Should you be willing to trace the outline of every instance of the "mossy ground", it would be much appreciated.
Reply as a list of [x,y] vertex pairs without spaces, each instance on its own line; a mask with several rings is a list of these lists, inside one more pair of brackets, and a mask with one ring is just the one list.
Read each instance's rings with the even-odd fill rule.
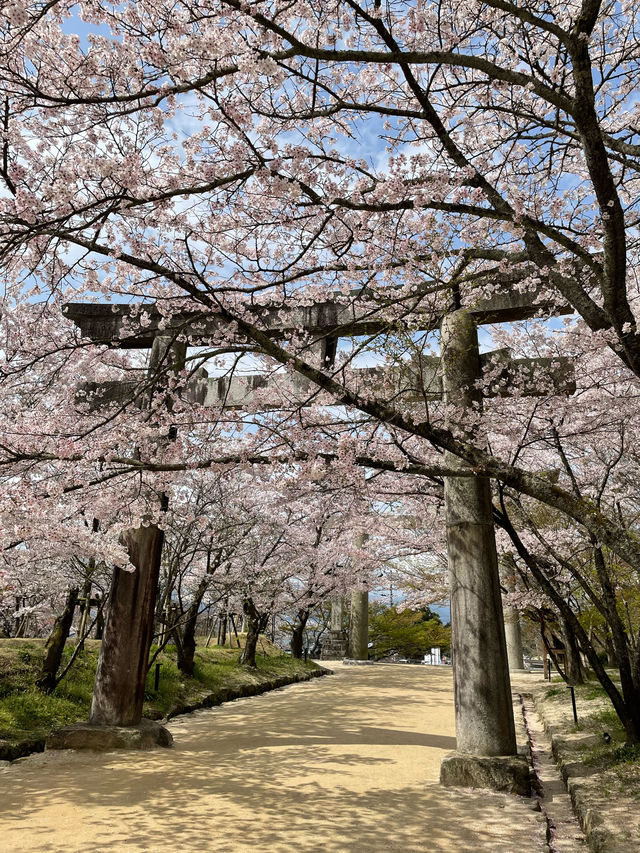
[[[36,742],[46,737],[52,729],[87,718],[90,706],[99,649],[99,641],[87,641],[85,652],[80,653],[68,674],[51,695],[43,694],[35,685],[42,664],[44,640],[0,639],[0,752],[13,750],[22,743]],[[168,646],[156,659],[161,664],[159,687],[154,689],[155,666],[151,667],[147,680],[144,714],[149,717],[159,719],[198,704],[204,696],[214,693],[219,701],[234,697],[246,685],[263,683],[282,676],[293,677],[318,667],[312,663],[293,659],[261,637],[258,650],[256,671],[238,665],[238,648],[197,646],[194,678],[185,677],[177,668],[174,646]],[[65,662],[74,651],[71,641],[65,651]]]

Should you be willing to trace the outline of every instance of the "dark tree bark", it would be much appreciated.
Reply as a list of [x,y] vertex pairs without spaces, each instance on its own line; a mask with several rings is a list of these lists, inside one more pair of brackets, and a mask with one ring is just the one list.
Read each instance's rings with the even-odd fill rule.
[[228,619],[227,614],[228,601],[227,600],[224,613],[219,616],[217,645],[224,646],[226,642],[227,628],[227,623]]
[[[26,636],[29,619],[28,614],[24,614],[21,616],[16,616],[15,621],[14,638],[23,638]],[[25,598],[22,596],[16,596],[16,613],[25,606]]]
[[196,598],[181,618],[174,607],[171,612],[172,624],[170,630],[171,636],[176,646],[177,668],[187,676],[193,676],[194,671],[196,642],[195,633],[200,603],[204,594],[204,589],[201,595],[196,594]]
[[104,612],[103,608],[101,604],[100,596],[96,596],[98,603],[98,612],[96,618],[95,634],[94,636],[96,640],[101,640],[103,636],[104,632],[104,627],[105,621],[104,616]]
[[167,610],[166,637],[168,641],[172,640],[176,649],[176,660],[178,669],[184,672],[185,668],[184,652],[182,632],[180,623],[181,621],[177,605],[173,602]]
[[[236,646],[239,650],[240,646],[240,642],[236,620],[236,614],[229,614],[229,621],[235,637]],[[230,647],[233,647],[233,641],[230,634]]]
[[595,569],[602,591],[604,604],[620,676],[622,692],[626,703],[631,710],[631,715],[635,720],[635,726],[637,730],[636,739],[640,741],[640,685],[634,681],[632,655],[624,624],[619,614],[614,583],[609,571],[602,548],[597,545],[595,539],[591,536]]
[[45,647],[43,664],[41,674],[36,683],[37,687],[47,693],[51,693],[58,684],[57,674],[60,666],[64,649],[72,623],[78,598],[78,588],[72,588],[68,592],[63,611],[56,617],[52,630],[47,640]]
[[84,647],[84,635],[86,631],[86,626],[88,622],[90,613],[90,606],[92,582],[90,576],[85,580],[81,594],[80,611],[81,615],[78,627],[78,644],[82,650]]
[[304,630],[310,614],[309,610],[300,610],[296,615],[292,631],[291,648],[292,657],[299,659],[303,657],[303,652]]
[[613,668],[618,666],[618,662],[613,642],[609,628],[605,625],[604,632],[604,647],[607,657],[607,665]]
[[[554,575],[553,566],[528,551],[511,522],[503,502],[501,511],[494,510],[496,519],[510,537],[518,554],[522,558],[540,587],[548,596],[564,619],[571,628],[597,678],[609,697],[620,720],[624,726],[627,743],[631,744],[640,743],[640,690],[634,683],[631,674],[631,663],[627,652],[626,660],[620,661],[621,690],[618,689],[604,668],[593,645],[569,604],[549,578]],[[603,567],[596,562],[596,570],[601,571]],[[619,654],[619,648],[614,635],[614,644]]]
[[98,666],[89,721],[95,724],[128,726],[137,724],[141,721],[149,653],[153,632],[154,611],[161,561],[163,533],[155,524],[127,531],[123,536],[135,571],[129,572],[116,567],[112,581],[109,606]]
[[208,549],[206,572],[200,582],[189,607],[183,617],[183,625],[179,643],[175,642],[178,649],[178,668],[187,675],[192,676],[194,671],[194,664],[196,644],[195,635],[198,617],[203,599],[208,588],[210,579],[222,561],[223,553],[222,549],[218,549],[216,556],[212,560],[212,550]]
[[562,635],[565,646],[566,661],[565,668],[567,683],[570,685],[576,686],[584,683],[584,670],[581,658],[579,645],[574,631],[570,623],[561,616]]
[[269,613],[265,613],[261,614],[256,608],[251,598],[246,598],[243,603],[243,610],[247,619],[247,634],[245,646],[240,653],[239,664],[252,668],[256,668],[256,654],[257,644],[260,633],[264,631],[268,623],[269,617]]
[[195,663],[195,653],[196,647],[195,634],[198,612],[199,602],[196,608],[193,603],[187,612],[182,638],[182,646],[180,659],[178,661],[178,668],[186,675],[193,676]]

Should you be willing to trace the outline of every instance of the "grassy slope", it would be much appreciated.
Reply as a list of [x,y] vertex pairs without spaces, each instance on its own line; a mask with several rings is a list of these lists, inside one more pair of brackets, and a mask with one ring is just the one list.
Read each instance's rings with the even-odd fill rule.
[[[575,688],[579,724],[574,726],[570,708],[569,692],[564,683],[548,687],[545,692],[544,701],[554,706],[563,706],[566,710],[566,732],[592,734],[593,738],[577,742],[575,746],[575,757],[583,762],[598,776],[601,792],[611,796],[623,795],[640,801],[640,745],[626,746],[624,730],[603,688],[595,681]],[[602,735],[608,731],[612,741],[607,745]]]
[[[46,696],[34,686],[42,661],[44,641],[0,639],[0,757],[13,757],[24,750],[15,750],[21,743],[27,752],[30,744],[33,749],[53,728],[87,718],[90,705],[99,646],[98,641],[89,641],[85,652],[78,657],[69,673],[51,696]],[[154,691],[154,666],[148,677],[144,713],[148,717],[161,718],[200,704],[207,696],[207,704],[217,704],[238,695],[248,686],[272,681],[277,678],[296,676],[318,668],[314,663],[294,660],[261,637],[257,659],[258,669],[254,671],[237,666],[238,648],[202,647],[197,648],[194,678],[186,678],[177,669],[173,647],[168,647],[156,660],[162,665],[158,692]],[[73,648],[68,648],[65,654],[68,659]]]

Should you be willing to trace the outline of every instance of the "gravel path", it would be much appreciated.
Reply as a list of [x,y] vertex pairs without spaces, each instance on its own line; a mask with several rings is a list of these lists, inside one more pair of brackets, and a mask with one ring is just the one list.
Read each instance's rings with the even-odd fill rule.
[[541,853],[544,849],[544,823],[527,800],[487,792],[444,790],[438,784],[439,762],[454,746],[451,672],[445,668],[376,665],[365,667],[337,667],[335,675],[179,718],[170,724],[177,747],[145,753],[89,753],[53,752],[32,756],[0,771],[0,851],[39,853],[139,853],[214,853],[388,853],[441,853]]

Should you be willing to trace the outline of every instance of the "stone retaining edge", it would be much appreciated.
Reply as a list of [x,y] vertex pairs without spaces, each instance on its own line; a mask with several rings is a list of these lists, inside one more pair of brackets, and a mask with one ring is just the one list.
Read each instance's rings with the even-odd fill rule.
[[161,721],[166,722],[173,718],[199,710],[218,706],[227,702],[258,695],[285,687],[291,684],[306,682],[315,678],[335,673],[330,669],[323,667],[290,676],[282,676],[254,684],[247,684],[206,694],[196,703],[181,705],[171,710]]
[[[204,695],[201,701],[191,704],[180,705],[170,711],[166,717],[158,717],[158,720],[167,721],[175,717],[195,711],[220,705],[226,702],[257,695],[274,690],[282,688],[291,684],[305,682],[318,677],[334,674],[333,670],[318,665],[319,669],[297,674],[290,676],[282,676],[255,684],[242,685],[235,688],[229,688],[217,693],[212,692]],[[25,741],[0,747],[0,766],[16,761],[35,753],[43,752],[45,748],[46,737],[29,739]]]
[[[584,793],[580,778],[588,770],[583,763],[567,759],[563,752],[564,740],[558,728],[549,722],[544,712],[544,703],[537,694],[529,694],[546,732],[550,739],[554,758],[570,797],[573,807],[590,849],[591,853],[637,853],[637,847],[623,843],[618,836],[604,826],[604,819],[600,811],[589,804],[588,795]],[[585,735],[585,740],[592,740],[592,735]]]

